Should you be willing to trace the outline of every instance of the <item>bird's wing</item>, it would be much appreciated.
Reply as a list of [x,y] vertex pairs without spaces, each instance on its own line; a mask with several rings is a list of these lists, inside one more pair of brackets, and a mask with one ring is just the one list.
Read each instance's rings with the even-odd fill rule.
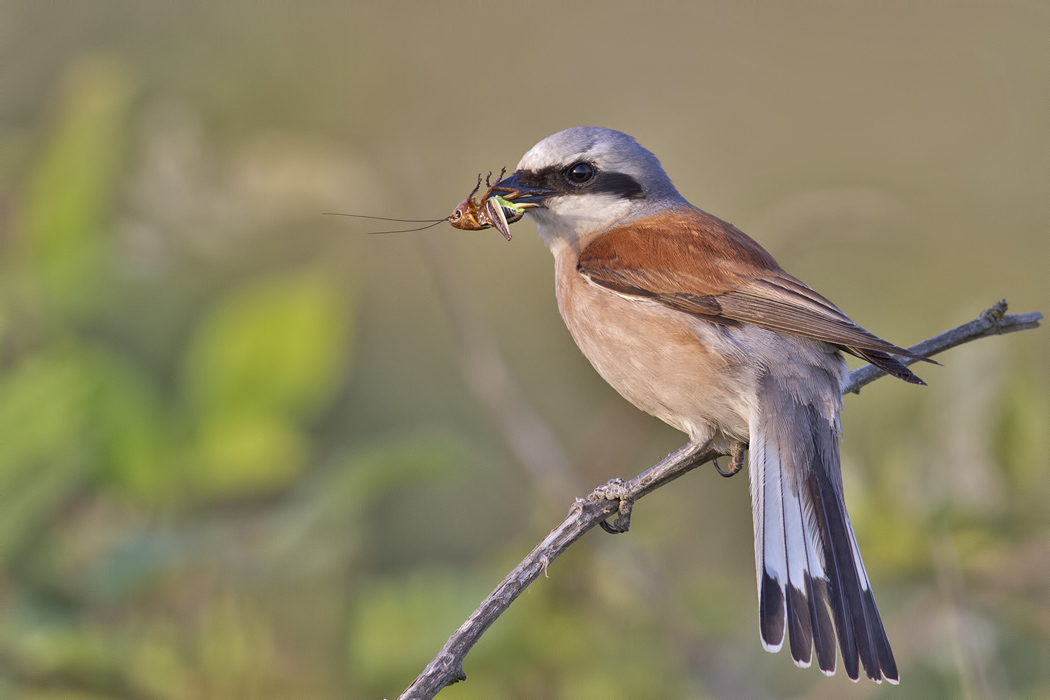
[[925,359],[878,337],[851,321],[839,308],[800,281],[785,272],[763,248],[737,228],[697,209],[672,211],[629,223],[600,235],[581,251],[576,269],[594,283],[618,293],[652,299],[675,309],[727,324],[746,323],[824,341],[856,354],[895,376],[914,383],[922,382],[891,354],[917,359]]

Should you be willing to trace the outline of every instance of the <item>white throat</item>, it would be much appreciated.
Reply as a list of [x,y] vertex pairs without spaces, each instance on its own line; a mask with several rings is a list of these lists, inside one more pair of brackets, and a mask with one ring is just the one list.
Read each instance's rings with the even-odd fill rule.
[[555,255],[566,245],[578,250],[596,235],[612,228],[632,215],[637,207],[633,202],[612,195],[560,196],[549,201],[546,208],[533,209],[526,212],[536,220],[539,235]]

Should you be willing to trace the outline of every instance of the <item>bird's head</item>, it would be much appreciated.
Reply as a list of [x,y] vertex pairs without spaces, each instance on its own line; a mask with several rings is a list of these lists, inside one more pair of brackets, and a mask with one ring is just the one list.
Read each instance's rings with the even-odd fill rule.
[[684,203],[655,156],[625,133],[598,127],[575,127],[557,133],[541,141],[524,155],[514,173],[497,183],[494,191],[523,209],[537,221],[540,235],[554,251],[563,244],[577,244],[618,224]]

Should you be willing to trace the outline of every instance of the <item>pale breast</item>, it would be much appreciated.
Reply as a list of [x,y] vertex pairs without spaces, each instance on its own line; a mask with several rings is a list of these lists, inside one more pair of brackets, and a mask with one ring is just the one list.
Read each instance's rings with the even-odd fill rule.
[[567,247],[556,253],[556,282],[558,307],[573,338],[600,375],[633,405],[701,441],[720,436],[746,441],[756,382],[754,363],[749,361],[733,331],[644,299],[625,297],[594,285],[575,271],[576,255]]

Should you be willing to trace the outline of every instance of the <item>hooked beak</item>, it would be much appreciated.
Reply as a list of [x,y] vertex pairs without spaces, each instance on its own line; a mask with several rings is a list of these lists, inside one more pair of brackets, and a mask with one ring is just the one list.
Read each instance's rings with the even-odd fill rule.
[[517,171],[493,185],[486,199],[496,195],[514,203],[517,207],[524,209],[544,206],[546,200],[557,193],[553,190],[529,186],[521,183]]

